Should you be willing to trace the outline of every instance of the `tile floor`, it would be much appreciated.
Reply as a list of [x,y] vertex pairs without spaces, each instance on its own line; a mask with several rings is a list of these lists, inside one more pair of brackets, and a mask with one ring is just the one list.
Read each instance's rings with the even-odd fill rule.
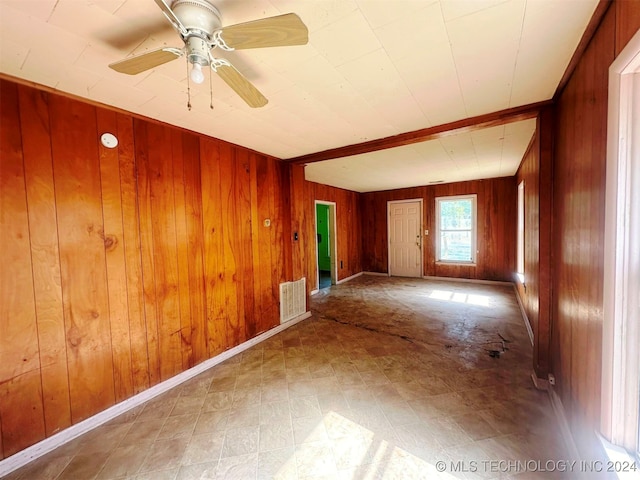
[[546,393],[534,389],[531,380],[531,346],[511,287],[462,283],[365,276],[321,292],[310,300],[313,316],[195,378],[67,444],[9,475],[6,479],[151,479],[155,480],[305,478],[370,479],[444,478],[449,479],[501,478],[564,478],[562,473],[536,473],[550,461],[567,460]]

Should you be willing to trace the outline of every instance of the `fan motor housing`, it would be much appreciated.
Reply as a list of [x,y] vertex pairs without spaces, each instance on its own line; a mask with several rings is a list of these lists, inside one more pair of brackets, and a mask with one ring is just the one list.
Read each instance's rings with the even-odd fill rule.
[[209,50],[210,48],[207,42],[198,36],[189,36],[185,41],[187,48],[187,55],[188,61],[192,64],[198,63],[203,66],[209,65]]
[[176,0],[170,5],[173,12],[187,30],[195,30],[203,33],[210,37],[216,29],[221,28],[221,19],[220,14],[216,7],[205,0]]

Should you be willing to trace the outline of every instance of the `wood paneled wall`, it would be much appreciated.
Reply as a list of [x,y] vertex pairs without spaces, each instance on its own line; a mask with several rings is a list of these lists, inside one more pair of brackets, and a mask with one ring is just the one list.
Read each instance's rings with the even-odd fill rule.
[[[514,226],[517,219],[517,197],[515,176],[491,179],[402,189],[361,194],[361,211],[363,242],[363,271],[388,273],[387,201],[423,198],[423,230],[428,229],[430,233],[423,243],[423,275],[434,276],[504,281],[513,281],[513,273],[515,269],[515,258],[516,230]],[[464,266],[435,264],[435,197],[465,194],[477,194],[477,247],[478,251],[476,266]]]
[[298,232],[298,240],[293,240],[293,275],[295,279],[306,277],[308,292],[318,288],[317,281],[316,235],[315,220],[315,200],[336,202],[336,219],[338,256],[337,261],[337,279],[341,280],[362,272],[362,260],[361,247],[362,243],[360,201],[360,194],[355,192],[307,181],[304,178],[304,166],[291,165],[291,190],[292,234]]
[[524,284],[516,280],[516,287],[534,335],[533,367],[538,377],[546,380],[549,372],[550,356],[551,316],[551,283],[552,195],[553,116],[554,112],[552,107],[545,107],[541,112],[537,120],[536,132],[516,174],[516,184],[524,183]]
[[[278,284],[292,278],[290,234],[289,167],[283,162],[219,141],[0,79],[0,247],[3,253],[0,283],[0,452],[6,457],[279,324]],[[98,141],[105,130],[118,135],[118,149],[106,149]],[[264,219],[271,219],[271,227],[264,226]]]
[[590,454],[590,444],[594,439],[593,432],[600,425],[602,341],[603,275],[603,252],[608,85],[608,67],[640,26],[640,1],[617,1],[611,4],[565,88],[559,96],[556,107],[554,148],[553,225],[553,305],[552,370],[556,378],[557,389],[569,418],[569,422],[579,447],[586,455]]
[[540,235],[540,194],[539,175],[540,177],[539,132],[537,130],[516,174],[517,185],[524,181],[524,243],[525,247],[524,254],[524,284],[516,280],[516,287],[522,303],[535,336],[538,327],[539,307],[539,271],[540,259],[539,255]]

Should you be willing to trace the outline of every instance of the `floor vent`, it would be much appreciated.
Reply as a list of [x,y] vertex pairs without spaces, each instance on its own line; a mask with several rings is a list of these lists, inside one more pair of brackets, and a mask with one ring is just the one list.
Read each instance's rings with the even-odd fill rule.
[[281,324],[306,313],[306,285],[305,276],[299,280],[294,282],[287,282],[280,284],[280,322]]

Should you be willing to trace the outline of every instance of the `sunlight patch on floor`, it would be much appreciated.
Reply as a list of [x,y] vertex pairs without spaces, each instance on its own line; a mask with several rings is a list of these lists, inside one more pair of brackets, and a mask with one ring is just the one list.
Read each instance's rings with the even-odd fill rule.
[[[435,465],[417,456],[385,439],[381,435],[334,411],[329,411],[316,425],[303,442],[295,447],[293,454],[284,462],[274,478],[285,478],[287,474],[297,470],[298,476],[322,476],[340,474],[340,478],[363,480],[386,478],[433,478],[451,480],[462,479],[450,473],[439,471]],[[325,443],[316,441],[327,436],[333,441],[330,450]]]
[[490,297],[485,295],[469,294],[444,290],[434,290],[428,297],[437,300],[450,301],[458,303],[464,303],[481,306],[489,307]]

